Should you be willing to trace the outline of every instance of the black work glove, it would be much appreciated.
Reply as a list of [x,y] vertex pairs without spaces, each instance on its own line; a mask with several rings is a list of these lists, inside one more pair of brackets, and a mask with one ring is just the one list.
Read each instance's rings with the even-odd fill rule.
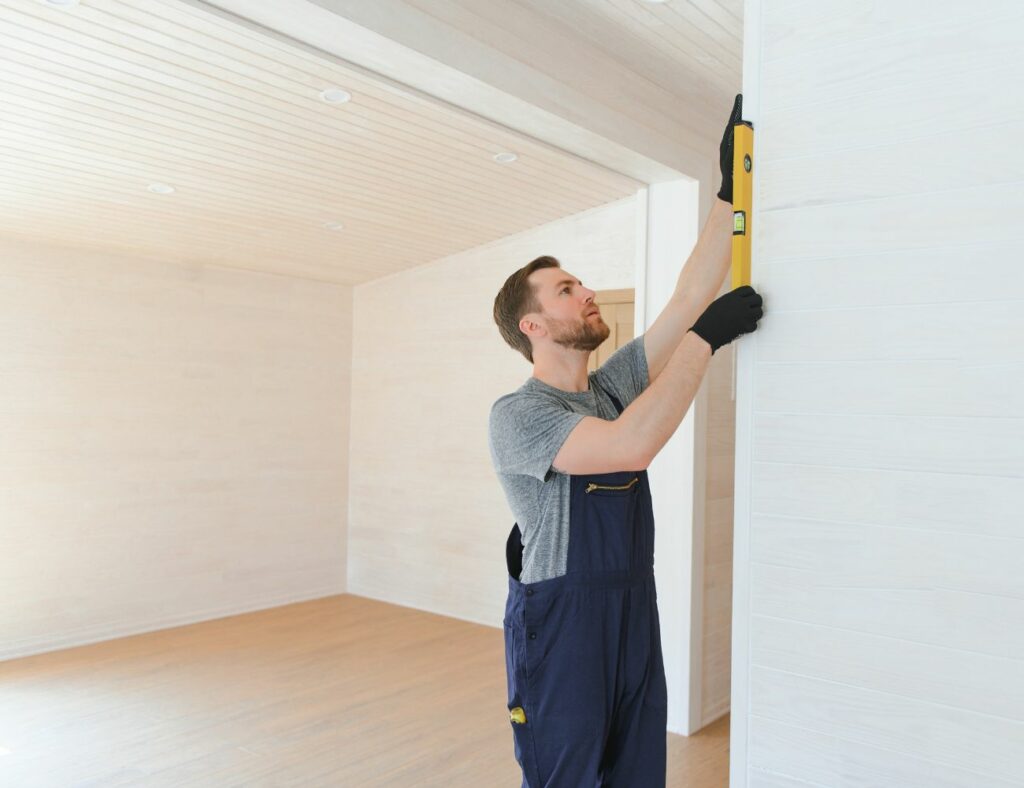
[[712,349],[712,355],[721,346],[729,343],[741,334],[753,332],[757,327],[757,322],[763,315],[762,298],[750,285],[743,285],[720,297],[711,303],[688,331],[692,331],[709,343]]
[[733,198],[733,167],[734,145],[734,125],[741,122],[751,125],[750,123],[741,120],[742,108],[742,94],[737,94],[734,103],[720,146],[720,164],[722,175],[722,185],[717,195],[719,199],[731,203]]

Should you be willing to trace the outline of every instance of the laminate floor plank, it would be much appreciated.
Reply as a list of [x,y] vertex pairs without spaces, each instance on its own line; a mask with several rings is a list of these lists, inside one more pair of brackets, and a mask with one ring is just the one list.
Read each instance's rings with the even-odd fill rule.
[[[366,786],[385,788],[472,788],[520,785],[507,713],[502,630],[346,594],[0,663],[0,784],[20,788],[260,788]],[[689,738],[668,734],[668,786],[728,788],[728,715]]]

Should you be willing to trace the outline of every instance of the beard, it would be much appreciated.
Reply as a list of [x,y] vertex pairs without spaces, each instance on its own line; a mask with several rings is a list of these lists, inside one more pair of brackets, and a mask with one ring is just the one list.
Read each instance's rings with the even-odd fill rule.
[[555,343],[571,349],[585,351],[592,351],[598,348],[610,335],[610,327],[601,319],[592,322],[588,316],[579,321],[566,321],[549,318],[548,325],[552,338]]

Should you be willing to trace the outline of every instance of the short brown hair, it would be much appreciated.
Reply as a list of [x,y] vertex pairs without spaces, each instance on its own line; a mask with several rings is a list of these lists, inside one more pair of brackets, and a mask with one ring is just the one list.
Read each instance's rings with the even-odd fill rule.
[[545,268],[560,267],[559,261],[554,257],[545,255],[535,259],[509,276],[494,300],[493,316],[500,332],[506,343],[519,352],[532,364],[533,360],[532,345],[530,339],[519,329],[519,321],[528,313],[541,311],[541,306],[537,297],[535,288],[528,278],[534,271]]

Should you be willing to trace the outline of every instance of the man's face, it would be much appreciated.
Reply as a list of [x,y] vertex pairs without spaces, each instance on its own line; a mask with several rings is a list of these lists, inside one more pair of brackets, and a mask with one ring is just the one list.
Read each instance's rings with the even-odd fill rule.
[[603,320],[593,301],[595,292],[585,287],[577,278],[560,268],[544,268],[530,274],[530,282],[536,286],[536,294],[543,310],[537,321],[546,326],[550,338],[557,344],[570,349],[592,351],[601,345],[610,336],[610,328]]

